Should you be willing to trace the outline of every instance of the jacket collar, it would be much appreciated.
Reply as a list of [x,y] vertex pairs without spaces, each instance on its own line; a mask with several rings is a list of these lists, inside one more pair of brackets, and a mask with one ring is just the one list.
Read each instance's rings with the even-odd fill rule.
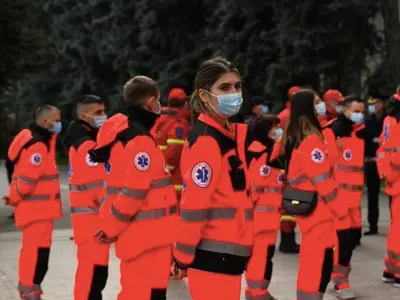
[[135,106],[131,105],[126,108],[124,113],[128,116],[129,121],[134,122],[138,122],[148,130],[150,130],[154,125],[154,124],[160,115],[150,112],[138,106]]

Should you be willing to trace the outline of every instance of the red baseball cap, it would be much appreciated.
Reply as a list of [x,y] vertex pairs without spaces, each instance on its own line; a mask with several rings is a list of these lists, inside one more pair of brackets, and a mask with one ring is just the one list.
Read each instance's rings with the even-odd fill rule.
[[400,101],[400,94],[397,94],[397,93],[392,96],[398,101]]
[[188,97],[186,93],[183,89],[179,88],[173,88],[170,92],[168,96],[168,101],[175,100],[182,101],[186,101]]
[[295,86],[291,87],[288,91],[288,97],[290,97],[294,95],[296,93],[302,90],[302,88],[298,86]]
[[331,101],[342,102],[344,101],[344,97],[343,96],[339,90],[329,89],[331,90],[327,90],[324,95],[323,98],[324,101]]

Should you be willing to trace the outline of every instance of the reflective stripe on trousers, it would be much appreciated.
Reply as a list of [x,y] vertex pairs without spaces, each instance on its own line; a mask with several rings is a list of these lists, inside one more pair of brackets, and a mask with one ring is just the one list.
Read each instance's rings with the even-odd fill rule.
[[297,300],[322,300],[323,298],[323,294],[318,292],[314,293],[310,293],[304,292],[300,290],[297,290]]
[[262,279],[264,280],[246,280],[247,284],[248,287],[254,289],[259,289],[264,290],[268,288],[270,282],[268,280]]
[[25,182],[25,183],[35,185],[33,184],[37,184],[40,181],[50,181],[59,179],[59,175],[57,174],[53,175],[49,175],[40,177],[37,179],[35,179],[25,176],[22,175],[18,176],[18,179]]
[[111,207],[112,215],[113,213],[114,217],[123,222],[132,222],[149,220],[153,220],[168,216],[177,213],[177,206],[175,205],[168,208],[163,208],[152,210],[139,212],[133,216],[125,214],[118,212],[115,208],[113,204]]
[[196,247],[191,245],[176,243],[175,248],[179,251],[186,254],[193,255],[195,254],[196,249],[199,249],[219,253],[223,253],[240,256],[247,257],[251,255],[252,250],[252,246],[247,246],[226,242],[222,242],[203,239]]
[[125,188],[127,187],[122,188],[121,193],[129,198],[144,199],[147,197],[147,193],[152,189],[154,189],[166,187],[172,185],[172,179],[169,177],[160,179],[153,181],[150,186],[149,189],[139,189]]
[[363,189],[364,187],[360,185],[343,184],[342,184],[339,184],[339,188],[344,190],[355,191],[363,191]]
[[[227,219],[234,219],[237,212],[237,208],[207,208],[209,209],[189,210],[185,210],[181,209],[180,215],[182,220],[186,222],[194,222],[209,221]],[[244,209],[246,220],[253,220],[253,209]]]
[[78,191],[82,192],[97,188],[101,188],[105,187],[105,182],[102,180],[98,180],[100,181],[94,181],[84,184],[80,185],[74,184],[70,184],[69,186],[69,190],[72,191]]
[[245,299],[248,300],[275,300],[275,298],[273,298],[267,291],[265,294],[261,295],[252,295],[250,292],[246,291],[245,295]]
[[351,269],[352,268],[343,266],[337,265],[335,266],[334,266],[332,274],[332,280],[334,284],[339,285],[349,283],[349,275],[351,271]]
[[42,290],[40,286],[35,284],[33,286],[27,287],[29,286],[23,286],[19,281],[18,286],[18,291],[20,292],[21,298],[21,299],[26,300],[40,300],[41,298]]
[[[51,194],[38,194],[36,195],[26,195],[22,197],[24,199],[22,200],[31,201],[49,200],[53,197],[52,196]],[[60,198],[60,193],[57,193],[53,198],[58,200],[62,198]]]

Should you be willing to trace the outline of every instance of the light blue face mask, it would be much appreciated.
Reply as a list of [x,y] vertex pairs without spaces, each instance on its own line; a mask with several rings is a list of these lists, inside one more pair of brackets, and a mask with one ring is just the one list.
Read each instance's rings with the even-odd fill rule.
[[62,128],[62,123],[60,122],[56,122],[52,124],[54,125],[53,126],[50,130],[49,128],[49,132],[56,134],[59,134],[61,132]]
[[277,141],[278,139],[282,137],[283,133],[283,129],[281,128],[277,128],[275,131],[275,136],[274,134],[273,140]]
[[93,127],[95,128],[99,128],[105,123],[107,119],[107,115],[102,115],[104,116],[95,116],[94,118],[94,122]]
[[368,111],[370,115],[376,114],[376,106],[373,104],[372,104],[368,106]]
[[321,102],[316,105],[315,106],[316,112],[318,116],[324,116],[326,113],[326,107],[324,102]]
[[269,110],[269,107],[265,105],[263,105],[262,104],[261,109],[260,111],[261,115],[266,114],[268,114]]
[[364,114],[362,113],[357,113],[353,112],[352,114],[351,112],[350,119],[351,121],[358,125],[359,124],[361,124],[364,120]]
[[238,113],[240,109],[243,102],[242,93],[236,93],[219,95],[217,96],[207,91],[210,95],[212,95],[217,98],[218,102],[217,106],[215,110],[219,115],[225,118],[229,118]]

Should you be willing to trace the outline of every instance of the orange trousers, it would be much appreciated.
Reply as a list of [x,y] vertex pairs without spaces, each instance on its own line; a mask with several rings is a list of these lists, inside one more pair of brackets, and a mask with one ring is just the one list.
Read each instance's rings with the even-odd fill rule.
[[22,243],[19,260],[19,283],[18,290],[21,296],[21,299],[32,300],[40,300],[42,293],[41,284],[47,272],[51,244],[52,244],[53,221],[38,221],[28,225],[22,229]]
[[349,217],[343,220],[336,220],[337,240],[334,253],[334,266],[332,274],[332,280],[338,289],[348,288],[350,286],[349,281],[349,277],[351,270],[351,261],[354,249],[355,249],[361,237],[361,230],[362,226],[361,211],[359,207],[349,208]]
[[107,281],[108,275],[109,250],[110,246],[107,244],[99,244],[94,238],[77,246],[77,256],[78,264],[75,276],[74,293],[74,300],[102,300],[102,291],[105,287]]
[[170,278],[170,271],[172,260],[172,246],[163,246],[149,251],[132,260],[122,260],[120,267],[121,277],[120,281],[121,285],[121,290],[118,296],[117,300],[165,300],[169,278]]
[[335,241],[335,228],[333,220],[328,220],[323,222],[315,224],[304,232],[302,230],[301,222],[298,223],[300,231],[302,232],[302,238],[299,257],[299,268],[297,280],[297,300],[316,299],[321,299],[330,281],[333,264],[333,249]]
[[214,273],[188,268],[188,279],[189,291],[191,296],[193,300],[240,300],[241,292],[241,280],[242,276],[234,275],[230,275]]
[[272,275],[273,269],[273,264],[272,259],[274,255],[275,251],[275,246],[277,234],[276,230],[271,232],[265,233],[263,237],[259,239],[255,238],[255,241],[253,247],[252,255],[249,261],[245,275],[247,284],[246,293],[246,297],[249,299],[260,297],[258,298],[265,297],[262,299],[268,299],[267,297],[269,296],[268,289]]
[[387,240],[387,255],[385,258],[386,272],[394,276],[396,283],[399,282],[400,284],[400,196],[394,196],[391,202],[391,208],[390,206],[391,214],[391,221],[388,235]]

